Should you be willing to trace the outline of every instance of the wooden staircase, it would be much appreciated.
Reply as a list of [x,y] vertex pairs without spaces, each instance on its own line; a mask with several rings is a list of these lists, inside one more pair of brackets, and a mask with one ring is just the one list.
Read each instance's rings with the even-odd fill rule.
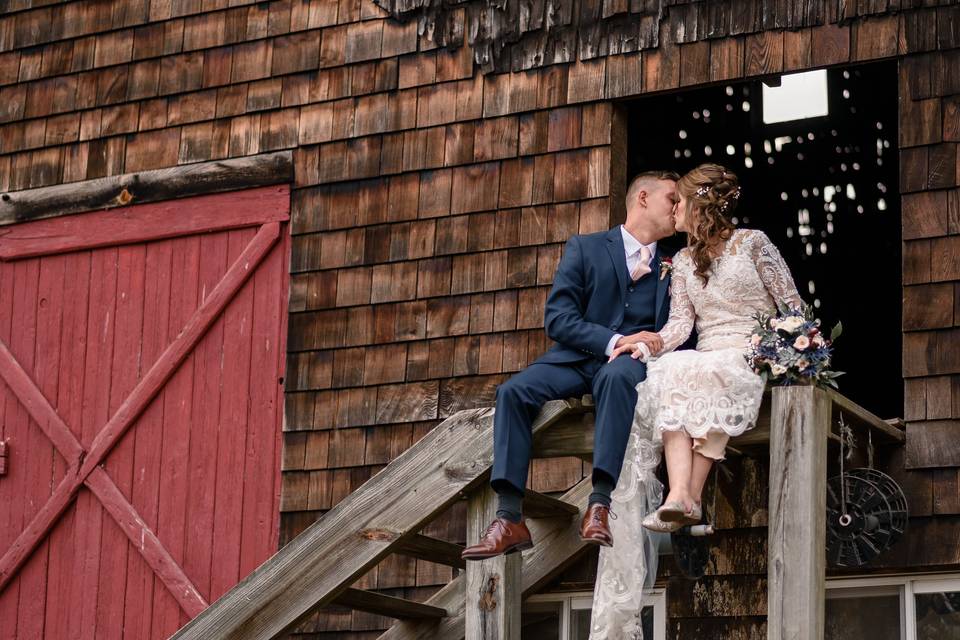
[[[587,477],[558,499],[528,491],[523,507],[536,546],[526,552],[466,564],[460,557],[462,546],[422,535],[421,530],[458,500],[468,498],[467,540],[476,541],[495,513],[495,496],[487,483],[493,455],[493,409],[463,410],[446,420],[317,521],[173,636],[175,640],[266,639],[282,636],[318,605],[333,604],[395,618],[399,621],[380,637],[387,640],[428,639],[519,638],[521,600],[544,586],[589,547],[579,540],[578,524],[592,489]],[[771,442],[771,465],[784,464],[804,472],[791,474],[801,486],[778,487],[777,509],[785,513],[804,505],[813,517],[825,517],[817,501],[809,499],[825,486],[827,441],[834,438],[830,411],[840,409],[856,429],[872,431],[882,442],[903,442],[903,432],[835,393],[809,389],[803,392],[784,392],[765,404],[757,428],[732,441],[731,446],[746,449]],[[423,604],[350,586],[390,553],[405,554],[465,570]],[[582,399],[547,402],[534,424],[534,457],[577,456],[590,460],[593,443],[592,401],[588,395]],[[816,537],[802,533],[788,538],[788,544],[820,545]],[[770,594],[770,598],[787,596],[792,583],[781,576],[776,584],[784,584],[784,593]],[[815,566],[809,598],[817,599]],[[824,438],[807,438],[811,428],[824,431]],[[801,441],[777,443],[792,434],[797,434]],[[771,554],[792,550],[771,547]],[[806,520],[805,529],[818,529]],[[772,527],[779,513],[771,513]],[[810,441],[823,443],[810,449]]]
[[[463,569],[467,566],[460,558],[461,546],[422,535],[418,532],[455,502],[473,494],[485,495],[493,453],[493,409],[462,410],[442,423],[321,518],[174,635],[176,639],[276,638],[292,628],[317,605],[334,604],[404,620],[431,621],[431,638],[464,637],[464,572],[425,604],[350,587],[390,553],[406,554]],[[587,479],[558,499],[528,491],[523,505],[537,546],[524,554],[524,589],[531,592],[575,559],[587,546],[580,544],[576,526],[590,490]],[[561,424],[558,436],[577,430],[593,432],[590,405],[577,400],[548,402],[533,425],[535,448],[542,448],[550,455],[574,455],[562,452],[564,443],[545,439],[541,434]],[[403,624],[388,632],[385,637],[418,637],[403,634]]]

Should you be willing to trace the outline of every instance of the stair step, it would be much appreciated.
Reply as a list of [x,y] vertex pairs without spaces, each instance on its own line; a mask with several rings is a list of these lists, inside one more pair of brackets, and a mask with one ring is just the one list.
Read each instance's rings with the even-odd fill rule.
[[366,590],[353,588],[348,588],[335,598],[333,602],[338,605],[374,614],[401,619],[421,619],[430,618],[434,619],[446,617],[447,613],[445,609],[400,598]]
[[467,564],[461,557],[464,546],[419,534],[415,534],[409,538],[399,543],[395,550],[395,553],[406,555],[456,568],[465,569]]
[[558,517],[570,517],[578,514],[580,510],[576,506],[559,499],[548,496],[534,491],[526,490],[523,502],[523,512],[526,517],[535,518]]

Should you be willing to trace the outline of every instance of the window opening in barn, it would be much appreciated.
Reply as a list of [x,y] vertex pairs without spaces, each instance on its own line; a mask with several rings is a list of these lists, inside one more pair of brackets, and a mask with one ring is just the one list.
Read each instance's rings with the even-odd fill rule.
[[[628,137],[626,178],[648,168],[665,168],[684,173],[703,161],[724,164],[739,176],[743,191],[735,224],[765,231],[785,255],[804,300],[814,305],[827,328],[842,319],[844,331],[836,346],[834,368],[848,373],[837,381],[843,394],[884,418],[902,416],[903,386],[901,371],[901,220],[898,188],[897,79],[895,62],[886,62],[821,71],[826,84],[826,109],[807,111],[805,116],[777,122],[764,122],[764,81],[733,82],[626,102]],[[793,86],[791,75],[763,79],[774,89]],[[677,235],[673,241],[680,247],[686,239]],[[815,96],[806,106],[818,106]]]

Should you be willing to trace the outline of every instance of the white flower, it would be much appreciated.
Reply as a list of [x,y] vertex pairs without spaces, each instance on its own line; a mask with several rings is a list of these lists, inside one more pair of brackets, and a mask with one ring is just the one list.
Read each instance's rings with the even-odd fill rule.
[[771,368],[772,373],[777,376],[785,374],[787,370],[786,367],[779,364],[773,364]]
[[797,316],[791,316],[780,320],[776,329],[781,329],[791,333],[799,329],[803,325],[804,321],[803,319]]
[[751,344],[754,346],[758,346],[761,342],[762,339],[760,335],[754,334],[751,338]]
[[802,351],[806,349],[810,346],[810,341],[808,337],[800,335],[802,336],[797,337],[792,346],[799,351]]
[[801,358],[796,362],[796,366],[798,371],[802,371],[807,368],[811,364],[805,358]]
[[818,348],[823,346],[825,342],[824,338],[819,334],[813,338],[812,342],[814,346]]

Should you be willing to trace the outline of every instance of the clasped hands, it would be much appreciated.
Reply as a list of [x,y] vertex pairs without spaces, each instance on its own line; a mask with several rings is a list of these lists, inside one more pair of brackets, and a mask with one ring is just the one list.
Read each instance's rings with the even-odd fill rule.
[[629,353],[633,359],[641,359],[645,360],[661,351],[663,347],[663,340],[656,332],[642,331],[637,333],[621,337],[617,342],[607,362],[611,362],[616,358],[622,354]]

